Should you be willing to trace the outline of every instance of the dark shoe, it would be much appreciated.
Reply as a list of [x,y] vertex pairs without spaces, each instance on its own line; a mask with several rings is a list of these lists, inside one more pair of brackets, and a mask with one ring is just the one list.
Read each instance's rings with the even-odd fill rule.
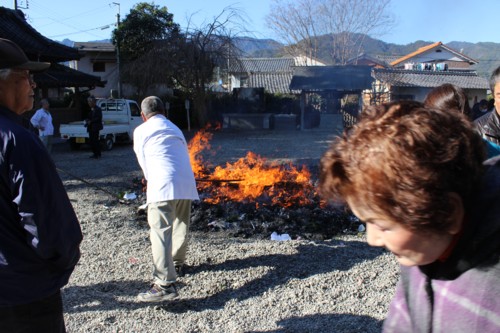
[[89,158],[94,159],[100,158],[99,157],[95,155],[91,155],[90,157],[89,155]]
[[138,295],[138,300],[144,302],[160,302],[173,299],[179,296],[178,295],[175,285],[173,284],[162,286],[155,284],[153,284],[151,288],[147,291]]
[[185,274],[184,269],[184,265],[176,265],[175,268],[175,272],[176,270],[177,277],[183,277]]

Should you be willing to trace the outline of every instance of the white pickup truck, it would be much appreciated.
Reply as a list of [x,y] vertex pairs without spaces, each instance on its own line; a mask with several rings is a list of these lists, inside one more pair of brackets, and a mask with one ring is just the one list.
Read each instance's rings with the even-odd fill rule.
[[[143,122],[140,113],[140,109],[136,101],[124,99],[97,99],[97,105],[102,109],[103,119],[103,128],[100,132],[100,138],[103,143],[106,150],[111,150],[116,142],[131,142],[133,138],[133,132],[135,128]],[[60,125],[60,132],[61,138],[68,140],[70,145],[71,149],[78,149],[81,145],[89,142],[89,137],[87,129],[84,125],[84,121],[78,121]]]

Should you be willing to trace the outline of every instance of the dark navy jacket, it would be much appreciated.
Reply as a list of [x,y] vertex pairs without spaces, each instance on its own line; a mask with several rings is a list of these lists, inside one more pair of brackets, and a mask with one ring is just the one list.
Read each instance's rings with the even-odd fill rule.
[[80,256],[79,245],[82,239],[81,229],[74,211],[51,158],[39,138],[22,125],[22,117],[0,106],[0,306],[24,304],[44,298],[53,294],[66,284]]

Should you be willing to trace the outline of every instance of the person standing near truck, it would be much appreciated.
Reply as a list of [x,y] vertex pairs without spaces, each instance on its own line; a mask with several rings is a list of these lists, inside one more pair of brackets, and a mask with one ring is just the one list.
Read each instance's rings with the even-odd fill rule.
[[96,105],[96,100],[94,96],[89,96],[87,100],[89,105],[91,109],[89,116],[85,121],[85,125],[89,134],[89,142],[91,146],[93,153],[90,157],[91,158],[97,159],[101,158],[100,138],[99,131],[103,129],[102,116],[102,111],[100,107]]
[[54,132],[54,127],[52,121],[52,117],[49,109],[50,105],[48,99],[41,99],[41,108],[36,111],[36,112],[30,120],[31,124],[38,130],[40,139],[49,152],[50,153],[52,149],[52,139]]
[[177,291],[175,285],[178,271],[182,270],[186,256],[187,246],[187,237],[190,221],[192,200],[199,200],[193,171],[191,167],[186,140],[181,130],[165,117],[165,109],[162,102],[158,97],[151,96],[144,99],[141,104],[141,113],[144,123],[137,127],[134,132],[134,151],[147,183],[147,213],[153,257],[153,285],[147,292],[138,294],[138,300],[146,302],[159,302],[177,297]]
[[32,109],[36,84],[29,71],[39,71],[47,69],[51,64],[29,61],[23,51],[12,41],[0,38],[0,295],[0,332],[35,332],[60,333],[65,331],[62,300],[60,289],[67,283],[72,272],[80,257],[79,247],[82,237],[80,225],[55,166],[49,154],[33,131],[27,128],[29,123],[23,123],[24,118],[22,114]]

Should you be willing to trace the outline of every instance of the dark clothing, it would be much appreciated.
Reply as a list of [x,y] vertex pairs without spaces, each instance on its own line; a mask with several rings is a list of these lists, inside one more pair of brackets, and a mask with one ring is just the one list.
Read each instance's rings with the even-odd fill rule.
[[101,157],[101,151],[99,135],[99,131],[90,131],[89,134],[89,143],[91,147],[93,154],[94,157]]
[[100,107],[96,106],[91,109],[90,117],[86,121],[87,130],[89,134],[89,141],[94,157],[101,157],[101,152],[99,132],[103,127],[102,118],[102,111]]
[[500,117],[495,110],[479,118],[474,121],[476,128],[479,133],[484,139],[494,143],[500,146]]
[[500,205],[500,157],[485,161],[486,172],[470,207],[466,211],[465,225],[461,236],[447,261],[437,261],[429,265],[401,268],[401,277],[393,300],[390,307],[388,316],[384,323],[384,332],[442,333],[440,332],[479,333],[500,332]]
[[0,316],[0,332],[17,333],[37,333],[41,332],[48,333],[66,333],[64,321],[62,300],[60,290],[57,293],[41,300],[36,301],[32,303],[7,307],[1,307]]
[[12,306],[26,304],[46,298],[58,292],[67,282],[80,256],[79,245],[82,239],[82,233],[75,213],[52,160],[39,138],[22,126],[22,118],[0,105],[0,313],[3,306]]
[[487,109],[487,103],[484,103],[484,105],[480,106],[480,103],[476,103],[473,107],[471,111],[471,116],[472,120],[474,120],[483,116],[492,110]]
[[99,131],[103,128],[102,117],[102,111],[100,107],[96,106],[91,109],[91,111],[89,117],[86,122],[87,130],[88,132],[95,131]]

